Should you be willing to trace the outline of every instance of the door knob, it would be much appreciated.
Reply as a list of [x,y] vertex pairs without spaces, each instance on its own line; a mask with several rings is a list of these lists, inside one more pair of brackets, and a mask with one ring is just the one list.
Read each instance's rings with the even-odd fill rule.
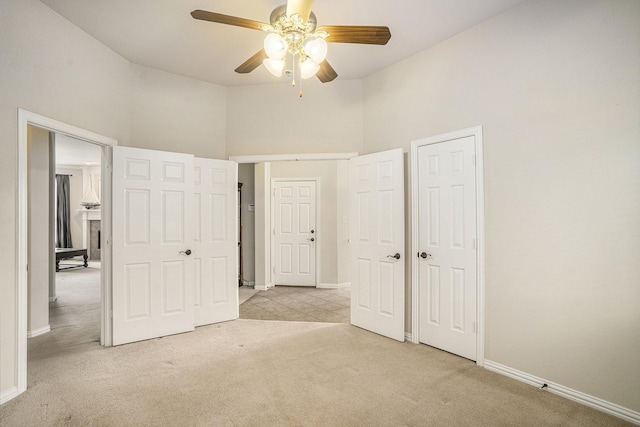
[[306,239],[312,242],[316,241],[315,240],[314,238],[309,238],[311,239]]
[[181,254],[184,254],[188,256],[191,255],[192,251],[190,249],[186,249],[188,250],[178,252]]
[[401,258],[401,255],[398,253],[397,253],[393,255],[388,255],[387,258],[393,258],[397,260]]
[[315,234],[315,230],[311,229],[313,230],[309,231],[313,234],[314,232]]
[[418,255],[422,258],[425,259],[431,256],[432,255],[425,252],[422,252]]

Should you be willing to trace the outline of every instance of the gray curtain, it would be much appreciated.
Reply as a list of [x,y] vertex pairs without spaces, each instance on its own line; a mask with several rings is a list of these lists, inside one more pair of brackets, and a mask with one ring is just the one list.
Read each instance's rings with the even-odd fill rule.
[[70,185],[69,176],[56,174],[56,237],[55,242],[57,248],[72,248],[70,221]]

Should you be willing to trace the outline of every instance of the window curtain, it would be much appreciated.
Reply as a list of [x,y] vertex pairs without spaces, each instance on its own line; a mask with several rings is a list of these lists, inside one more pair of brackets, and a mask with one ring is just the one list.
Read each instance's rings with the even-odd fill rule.
[[70,185],[69,176],[56,174],[56,237],[55,242],[57,248],[72,248],[70,221],[71,216],[70,207]]

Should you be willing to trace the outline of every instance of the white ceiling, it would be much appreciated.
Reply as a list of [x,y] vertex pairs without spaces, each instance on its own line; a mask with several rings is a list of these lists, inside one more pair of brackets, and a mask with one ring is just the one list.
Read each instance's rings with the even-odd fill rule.
[[[262,66],[249,74],[241,75],[232,71],[261,48],[265,33],[255,30],[196,20],[189,15],[192,10],[201,9],[268,23],[271,11],[286,0],[40,0],[46,5],[133,63],[226,86],[272,83],[276,79]],[[361,79],[520,4],[528,0],[317,0],[312,8],[320,25],[387,25],[393,35],[386,46],[330,43],[327,59],[339,75],[338,79]]]
[[55,151],[55,161],[56,165],[75,166],[89,166],[100,165],[102,151],[100,147],[94,144],[83,141],[61,134],[56,134]]

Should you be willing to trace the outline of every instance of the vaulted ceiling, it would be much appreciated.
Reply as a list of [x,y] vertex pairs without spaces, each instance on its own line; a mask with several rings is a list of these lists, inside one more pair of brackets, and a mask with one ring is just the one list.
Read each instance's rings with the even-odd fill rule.
[[[225,86],[261,84],[279,81],[261,66],[250,74],[237,74],[233,70],[260,49],[267,33],[249,29],[195,20],[189,15],[192,10],[201,9],[268,23],[271,11],[285,1],[279,0],[40,0],[46,5],[125,58],[133,63]],[[361,79],[520,4],[527,0],[316,0],[313,9],[319,25],[382,25],[389,26],[392,36],[388,44],[384,46],[330,43],[327,59],[338,73],[338,79]]]

